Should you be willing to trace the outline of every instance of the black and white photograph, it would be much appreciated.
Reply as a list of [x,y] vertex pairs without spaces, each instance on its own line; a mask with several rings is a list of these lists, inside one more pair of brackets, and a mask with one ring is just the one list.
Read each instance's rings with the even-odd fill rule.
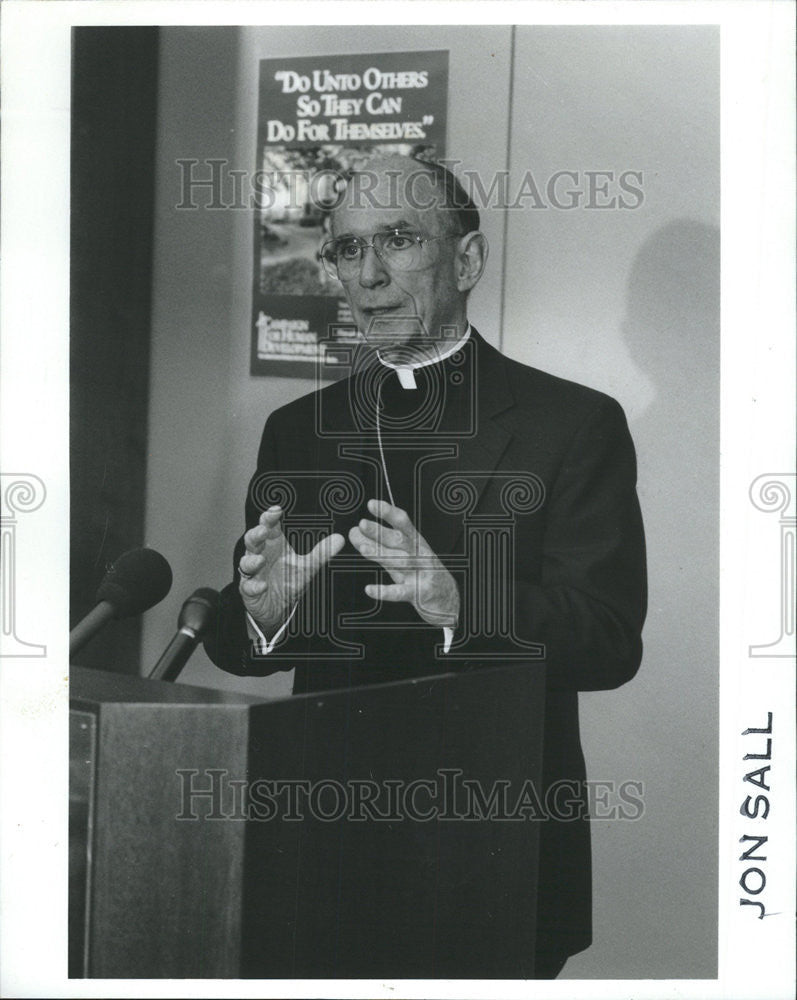
[[165,4],[11,2],[4,20],[2,617],[3,795],[3,996],[789,997],[794,989],[794,299],[793,80],[788,4],[528,4],[452,4],[463,16],[410,4]]

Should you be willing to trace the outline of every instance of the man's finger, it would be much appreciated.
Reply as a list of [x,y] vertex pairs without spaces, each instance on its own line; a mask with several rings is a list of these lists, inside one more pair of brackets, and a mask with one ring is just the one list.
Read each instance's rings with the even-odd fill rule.
[[278,523],[282,516],[283,512],[279,506],[273,505],[261,513],[259,520],[260,525],[270,526]]
[[410,557],[407,552],[401,549],[392,549],[381,546],[364,535],[356,525],[349,532],[349,538],[352,544],[364,558],[377,562],[385,568],[410,568]]
[[316,545],[305,557],[305,567],[309,571],[310,575],[314,575],[323,565],[340,552],[346,542],[342,534],[337,533],[333,533],[320,540]]
[[439,559],[427,547],[418,553],[409,553],[403,549],[392,549],[377,545],[361,534],[358,528],[354,527],[349,531],[349,538],[352,544],[363,557],[372,561],[376,562],[388,571],[396,570],[405,573],[431,571],[438,572],[441,567]]
[[407,544],[407,536],[402,532],[394,528],[388,528],[373,521],[362,519],[357,526],[360,532],[367,538],[381,546],[393,549],[403,549]]
[[406,584],[386,584],[380,585],[370,584],[365,587],[365,594],[375,600],[383,600],[389,602],[404,602],[408,600],[408,589]]
[[263,580],[259,578],[244,578],[239,581],[239,589],[241,593],[248,597],[259,597],[268,590],[269,585],[267,580]]
[[238,570],[243,578],[250,578],[256,575],[268,564],[268,560],[262,555],[247,552],[241,558],[238,565]]
[[266,545],[270,543],[278,542],[281,549],[285,540],[284,535],[280,524],[273,525],[267,524],[258,524],[248,530],[244,535],[244,544],[248,551],[255,552],[262,552]]
[[243,536],[243,540],[246,551],[250,553],[260,553],[265,545],[266,539],[266,531],[259,525],[247,530]]
[[370,499],[367,504],[369,512],[380,519],[387,522],[391,527],[400,531],[408,537],[413,537],[417,532],[408,515],[403,509],[380,500]]
[[272,507],[265,511],[260,516],[258,526],[268,540],[284,538],[282,520],[283,512],[281,508],[277,507]]
[[391,572],[396,571],[410,572],[418,568],[416,559],[402,550],[390,549],[367,544],[360,549],[362,555],[366,558],[376,562],[385,569]]

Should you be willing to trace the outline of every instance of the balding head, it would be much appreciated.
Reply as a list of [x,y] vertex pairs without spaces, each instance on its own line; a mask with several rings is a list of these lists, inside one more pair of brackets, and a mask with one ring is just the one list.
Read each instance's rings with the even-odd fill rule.
[[441,164],[396,154],[372,158],[364,167],[348,172],[336,209],[355,209],[369,207],[411,207],[422,213],[437,213],[440,221],[434,226],[448,233],[462,236],[479,230],[480,220],[478,209],[455,175]]

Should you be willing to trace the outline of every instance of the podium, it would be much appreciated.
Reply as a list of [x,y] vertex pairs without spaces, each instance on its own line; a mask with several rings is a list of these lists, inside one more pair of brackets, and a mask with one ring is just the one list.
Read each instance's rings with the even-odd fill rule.
[[539,823],[512,813],[525,785],[540,788],[545,667],[528,663],[267,701],[242,695],[73,667],[71,674],[70,725],[70,976],[98,978],[525,978],[533,977]]

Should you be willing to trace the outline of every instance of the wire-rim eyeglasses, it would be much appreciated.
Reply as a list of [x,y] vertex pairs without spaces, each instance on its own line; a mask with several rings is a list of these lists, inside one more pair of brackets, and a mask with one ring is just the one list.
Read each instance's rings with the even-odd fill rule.
[[332,277],[341,281],[348,281],[359,276],[366,248],[372,248],[382,264],[394,270],[409,271],[423,268],[426,264],[423,253],[424,244],[454,238],[459,240],[460,234],[448,234],[441,236],[426,236],[416,231],[407,229],[392,229],[374,233],[370,240],[355,236],[343,236],[327,241],[322,245],[319,255],[326,271]]

